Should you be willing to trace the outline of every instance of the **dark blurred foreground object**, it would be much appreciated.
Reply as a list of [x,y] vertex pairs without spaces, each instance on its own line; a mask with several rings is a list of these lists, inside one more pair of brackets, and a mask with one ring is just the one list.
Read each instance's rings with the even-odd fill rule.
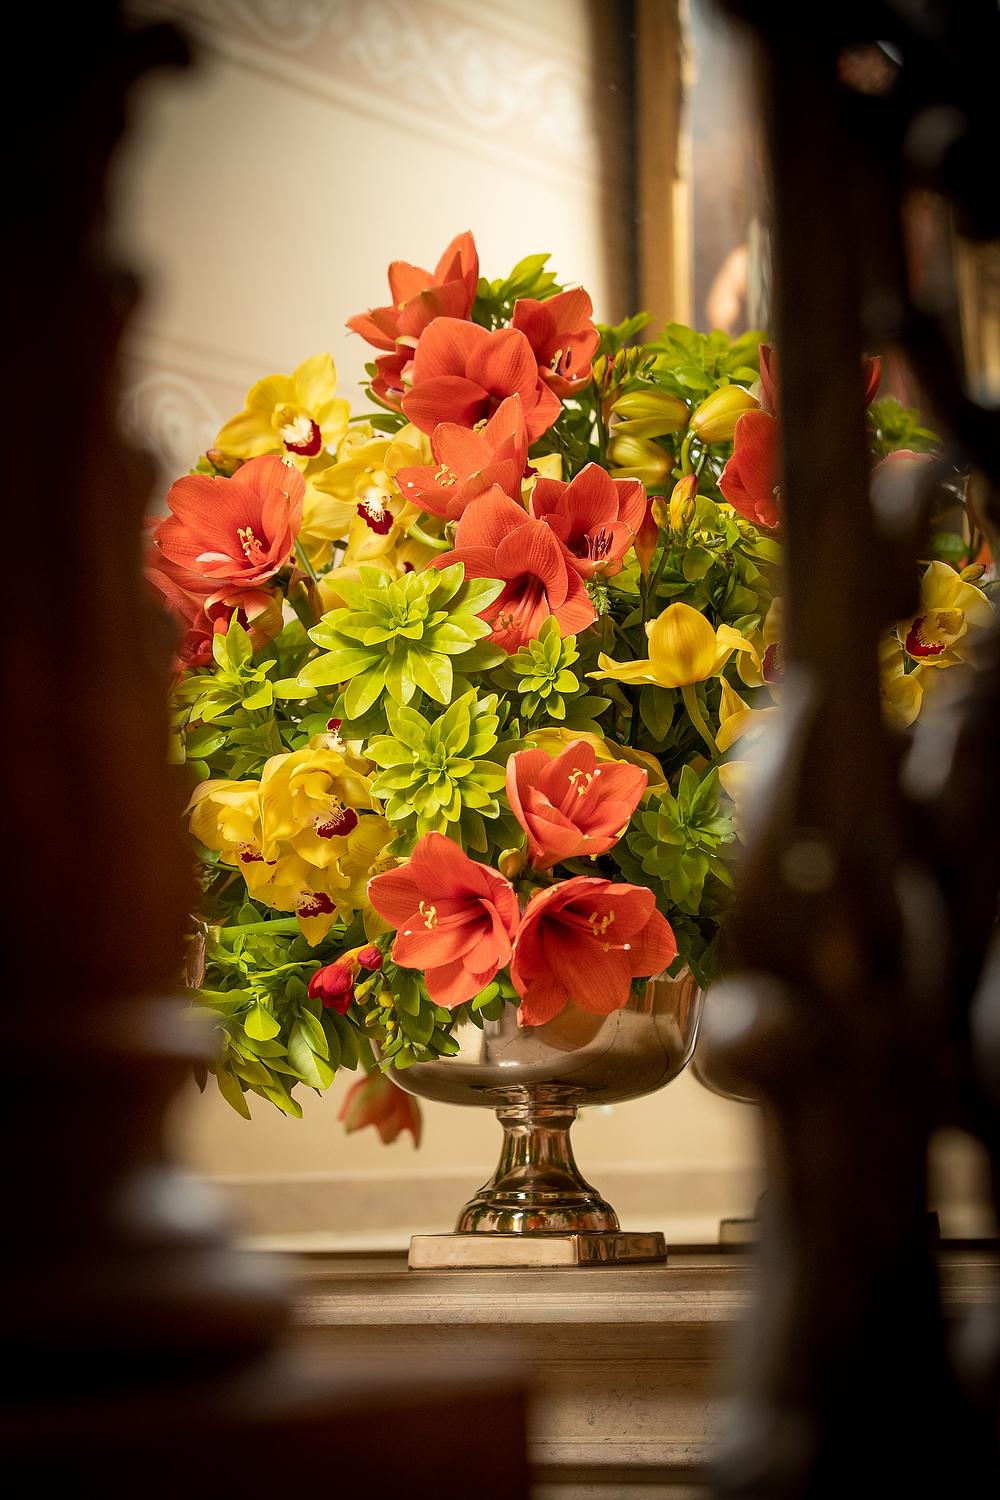
[[1000,14],[993,0],[857,3],[800,10],[729,2],[756,30],[774,190],[776,333],[782,375],[783,501],[787,530],[787,685],[782,742],[774,748],[745,862],[735,926],[738,974],[708,1008],[712,1075],[735,1090],[763,1096],[769,1184],[758,1307],[748,1332],[745,1388],[734,1408],[716,1492],[727,1498],[947,1494],[997,1495],[998,1316],[985,1306],[955,1341],[945,1327],[925,1215],[927,1143],[937,1125],[954,1122],[981,1136],[1000,1170],[1000,958],[993,933],[1000,871],[1000,690],[995,637],[982,672],[934,726],[921,726],[906,756],[880,721],[876,636],[888,622],[915,613],[914,582],[932,494],[916,484],[876,506],[869,498],[859,367],[862,351],[902,349],[958,462],[978,468],[996,536],[1000,415],[978,403],[956,348],[948,262],[917,288],[908,280],[902,226],[907,191],[938,195],[960,235],[986,239],[1000,233],[994,97],[1000,52]]
[[[185,41],[168,26],[128,31],[110,0],[39,22],[38,12],[12,12],[5,39],[35,106],[5,94],[8,202],[18,213],[5,241],[3,407],[13,440],[5,472],[6,531],[14,544],[5,594],[6,847],[8,939],[1,1132],[6,1145],[3,1241],[4,1348],[0,1459],[5,1480],[19,1493],[89,1481],[107,1495],[215,1494],[232,1481],[245,1495],[272,1494],[280,1481],[337,1478],[345,1492],[467,1496],[463,1456],[487,1424],[504,1439],[477,1494],[525,1495],[523,1396],[507,1376],[401,1383],[341,1370],[337,1379],[310,1378],[273,1348],[287,1321],[284,1295],[261,1260],[229,1248],[209,1197],[194,1194],[163,1159],[162,1124],[167,1103],[206,1044],[170,991],[179,970],[191,888],[177,789],[167,765],[167,686],[173,643],[163,636],[141,578],[141,531],[151,475],[117,430],[116,350],[137,289],[110,259],[105,242],[105,181],[133,82],[152,68],[186,63]],[[19,539],[48,559],[44,573],[21,566]]]

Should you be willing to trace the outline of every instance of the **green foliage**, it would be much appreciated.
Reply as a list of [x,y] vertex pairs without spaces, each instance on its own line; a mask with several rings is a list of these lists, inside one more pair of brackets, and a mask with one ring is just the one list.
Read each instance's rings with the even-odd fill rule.
[[700,911],[706,879],[713,877],[729,887],[732,878],[720,851],[736,837],[732,818],[719,811],[719,776],[714,767],[701,778],[689,764],[680,773],[676,795],[665,788],[650,794],[626,834],[626,846],[638,861],[645,875],[661,885],[671,905],[694,916]]
[[324,944],[314,949],[298,932],[295,922],[279,918],[266,920],[263,912],[250,901],[245,901],[230,926],[209,928],[202,936],[205,950],[201,984],[192,992],[197,1004],[208,1013],[219,1035],[220,1053],[211,1066],[221,1092],[239,1113],[251,1117],[245,1094],[255,1093],[291,1116],[300,1117],[302,1108],[292,1092],[298,1083],[324,1092],[340,1067],[356,1068],[360,1057],[358,1020],[323,1008],[321,1002],[308,996],[308,980],[321,964],[332,961],[344,943],[344,929],[334,929]]
[[210,724],[235,707],[252,710],[268,708],[274,702],[274,688],[268,677],[276,665],[273,660],[255,663],[250,638],[234,615],[227,632],[214,635],[212,644],[216,670],[211,673],[198,673],[182,679],[175,688],[173,697],[178,720],[182,725],[192,721]]
[[473,321],[491,330],[510,323],[516,301],[521,298],[545,300],[564,290],[556,281],[555,273],[545,269],[551,256],[547,254],[535,254],[520,260],[507,277],[492,281],[481,278],[478,284],[477,293],[471,316]]
[[595,719],[609,707],[609,699],[587,692],[581,681],[580,654],[575,636],[563,638],[555,617],[550,617],[542,626],[537,638],[518,650],[508,659],[505,669],[496,674],[497,683],[519,695],[518,716],[526,731],[546,721],[587,732],[600,732]]
[[464,568],[458,563],[443,569],[407,574],[394,581],[377,568],[361,567],[359,582],[340,581],[339,589],[347,604],[326,614],[309,635],[322,652],[302,669],[298,680],[309,689],[345,683],[344,704],[347,716],[356,720],[386,693],[398,704],[407,705],[420,691],[442,706],[451,701],[454,677],[452,659],[469,652],[491,629],[477,614],[502,591],[502,582],[486,579],[464,580]]
[[[382,770],[372,783],[375,795],[385,800],[385,817],[393,824],[416,837],[435,831],[449,836],[466,847],[482,852],[489,848],[484,819],[497,819],[501,810],[496,794],[504,785],[506,757],[510,747],[497,747],[499,721],[496,694],[479,699],[472,689],[457,699],[443,715],[431,722],[414,709],[387,704],[389,735],[371,740],[367,754]],[[498,760],[486,758],[495,750]]]
[[881,458],[901,449],[917,452],[932,452],[940,448],[940,439],[934,432],[922,425],[919,411],[902,405],[895,397],[887,396],[873,402],[868,409],[867,417],[870,441],[876,458]]
[[651,322],[650,313],[640,313],[625,319],[617,325],[596,324],[601,340],[599,350],[600,355],[612,358],[632,342],[637,335]]
[[667,325],[658,339],[646,346],[647,352],[655,352],[654,366],[656,385],[686,399],[699,402],[719,386],[731,383],[750,386],[758,377],[759,346],[765,335],[760,331],[750,331],[733,340],[719,330],[704,334],[676,323]]

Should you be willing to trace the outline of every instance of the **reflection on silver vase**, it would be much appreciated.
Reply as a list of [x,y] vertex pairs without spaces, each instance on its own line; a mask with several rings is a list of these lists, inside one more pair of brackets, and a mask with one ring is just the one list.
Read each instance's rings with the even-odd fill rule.
[[522,1027],[513,1008],[480,1029],[470,1022],[457,1029],[458,1054],[392,1073],[401,1089],[438,1102],[494,1108],[504,1132],[499,1164],[492,1178],[461,1211],[454,1236],[417,1236],[411,1244],[411,1266],[422,1268],[445,1265],[575,1264],[665,1258],[662,1234],[622,1234],[614,1209],[582,1177],[573,1158],[569,1132],[580,1106],[620,1102],[654,1092],[678,1076],[691,1057],[696,1039],[702,992],[686,970],[675,978],[655,978],[622,1009],[602,1017],[572,1005],[542,1027]]

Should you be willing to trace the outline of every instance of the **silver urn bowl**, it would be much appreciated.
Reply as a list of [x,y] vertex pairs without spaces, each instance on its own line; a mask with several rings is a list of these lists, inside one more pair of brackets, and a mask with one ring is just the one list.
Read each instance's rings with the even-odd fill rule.
[[522,1027],[514,1007],[481,1029],[469,1021],[455,1030],[458,1054],[391,1073],[394,1081],[408,1093],[437,1102],[494,1108],[503,1130],[500,1158],[494,1175],[461,1210],[454,1235],[416,1236],[411,1243],[410,1267],[588,1264],[665,1259],[666,1249],[661,1233],[622,1233],[615,1210],[581,1175],[571,1150],[570,1129],[581,1106],[622,1102],[660,1090],[683,1070],[695,1049],[702,994],[688,970],[673,978],[657,977],[623,1008],[602,1017],[571,1004],[550,1022],[538,1027]]

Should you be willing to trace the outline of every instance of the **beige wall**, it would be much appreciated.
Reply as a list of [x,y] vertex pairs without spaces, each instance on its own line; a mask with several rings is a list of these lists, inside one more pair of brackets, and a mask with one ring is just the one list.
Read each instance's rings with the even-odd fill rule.
[[[503,7],[462,0],[192,0],[134,9],[188,20],[204,47],[199,71],[151,86],[121,186],[124,244],[149,289],[128,344],[126,425],[157,449],[165,480],[184,472],[256,378],[328,347],[337,361],[344,390],[354,397],[367,349],[343,328],[347,316],[382,300],[390,257],[431,264],[455,232],[473,228],[486,274],[501,275],[526,252],[549,249],[562,276],[588,286],[600,316],[609,279],[603,257],[598,150],[591,106],[592,62],[586,0],[505,0]],[[405,1140],[385,1149],[371,1130],[347,1139],[335,1118],[346,1077],[325,1098],[306,1097],[304,1121],[290,1121],[256,1100],[252,1124],[239,1119],[213,1090],[199,1098],[192,1085],[178,1105],[173,1126],[185,1158],[196,1170],[228,1180],[234,1200],[258,1229],[329,1230],[388,1242],[414,1227],[447,1227],[462,1197],[487,1176],[497,1149],[498,1129],[486,1111],[425,1107],[426,1135],[419,1153]],[[587,1115],[577,1128],[579,1159],[635,1227],[665,1226],[686,1238],[712,1237],[721,1213],[747,1211],[755,1193],[753,1112],[713,1098],[685,1076],[657,1097]]]

